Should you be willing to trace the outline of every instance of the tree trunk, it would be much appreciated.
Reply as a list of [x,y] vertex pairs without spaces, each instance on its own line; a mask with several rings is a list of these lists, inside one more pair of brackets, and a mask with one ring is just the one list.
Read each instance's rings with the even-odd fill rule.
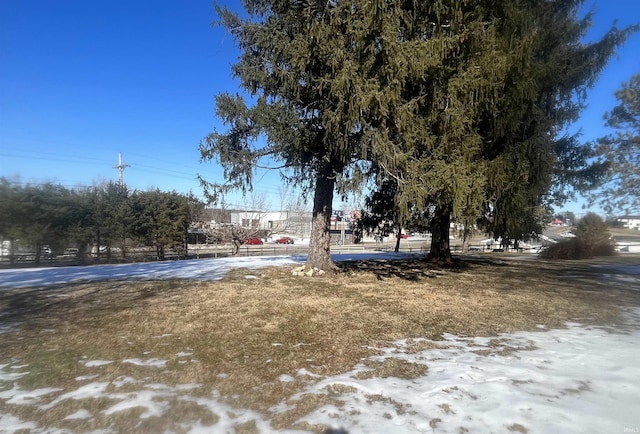
[[332,171],[326,169],[317,175],[312,218],[312,225],[310,239],[309,253],[306,266],[307,270],[313,270],[314,268],[325,271],[334,271],[336,267],[331,258],[330,249],[330,222],[335,182]]
[[41,262],[41,251],[42,247],[40,243],[38,242],[36,242],[35,247],[35,259],[34,257],[35,262],[35,266],[39,266]]
[[[188,249],[189,244],[188,233],[186,229],[183,235],[184,256],[184,260],[188,258],[189,251],[189,247]],[[198,239],[196,233],[196,245]]]
[[401,230],[402,230],[401,226],[398,226],[396,236],[396,242],[394,252],[399,252],[401,237]]
[[97,251],[96,250],[95,261],[99,262],[101,257],[101,251],[100,247],[102,242],[101,235],[99,228],[96,231],[96,243],[95,243]]
[[15,263],[15,253],[16,255],[15,249],[16,243],[16,239],[12,238],[10,239],[9,250],[9,257],[10,265],[12,265],[12,267]]
[[431,223],[431,230],[432,238],[430,252],[427,259],[434,262],[440,262],[451,263],[452,259],[449,234],[450,230],[451,207],[449,204],[444,206],[437,206],[435,210],[435,214]]
[[463,235],[462,252],[465,254],[469,252],[469,243],[471,236],[471,231],[466,224],[463,231]]
[[157,244],[156,247],[156,252],[157,260],[160,261],[164,261],[165,257],[164,250],[164,245],[162,244]]

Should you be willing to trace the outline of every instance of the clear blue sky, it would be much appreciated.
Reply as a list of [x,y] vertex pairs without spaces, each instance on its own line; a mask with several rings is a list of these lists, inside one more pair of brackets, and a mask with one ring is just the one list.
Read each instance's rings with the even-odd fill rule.
[[[125,163],[132,165],[124,171],[125,182],[133,189],[157,188],[202,194],[195,177],[199,173],[213,181],[222,181],[221,169],[212,163],[199,164],[198,143],[219,123],[214,114],[214,95],[225,90],[236,92],[238,83],[231,79],[230,68],[237,54],[233,39],[221,29],[210,26],[216,18],[211,0],[114,0],[99,2],[88,0],[0,0],[0,175],[32,183],[52,181],[71,187],[118,179],[118,172],[113,168],[121,151]],[[589,95],[590,104],[580,123],[585,139],[592,139],[604,134],[602,114],[615,105],[614,91],[640,69],[640,35],[634,35],[619,52]],[[640,0],[598,0],[585,5],[596,8],[595,24],[588,38],[600,37],[616,18],[620,27],[640,21]],[[256,185],[257,191],[270,195],[273,209],[279,206],[279,177],[269,173]],[[240,2],[219,1],[235,10]],[[566,207],[580,213],[579,204],[571,204]]]

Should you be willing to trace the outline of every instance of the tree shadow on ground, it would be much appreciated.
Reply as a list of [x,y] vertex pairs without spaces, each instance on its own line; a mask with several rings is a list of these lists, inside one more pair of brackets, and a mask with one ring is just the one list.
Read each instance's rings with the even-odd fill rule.
[[59,319],[64,319],[72,312],[76,318],[91,318],[103,311],[113,312],[142,307],[150,299],[180,286],[179,281],[169,281],[158,284],[149,285],[144,282],[128,282],[124,281],[112,282],[106,281],[65,285],[52,288],[35,288],[3,289],[0,293],[0,323],[9,324],[37,325]]
[[534,266],[544,269],[546,275],[560,282],[568,282],[586,289],[602,291],[616,289],[636,293],[640,292],[640,275],[637,270],[640,265],[640,256],[613,256],[609,257],[599,257],[583,260],[537,260]]
[[416,281],[428,278],[435,278],[444,273],[460,273],[468,271],[472,266],[477,265],[505,266],[508,264],[497,261],[485,259],[465,258],[464,259],[456,258],[450,263],[429,262],[423,258],[407,258],[403,259],[377,259],[365,260],[345,261],[336,263],[340,273],[353,273],[362,272],[373,273],[378,280],[382,280],[392,278],[399,278],[410,281]]

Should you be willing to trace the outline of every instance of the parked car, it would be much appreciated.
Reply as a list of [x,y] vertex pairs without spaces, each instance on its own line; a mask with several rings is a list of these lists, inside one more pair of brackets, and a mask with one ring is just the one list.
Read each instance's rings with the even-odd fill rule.
[[100,246],[98,249],[98,246],[94,245],[93,245],[91,249],[91,256],[95,257],[98,256],[98,253],[107,253],[107,246]]
[[49,246],[45,246],[41,248],[41,253],[40,257],[43,259],[48,259],[52,257],[52,251],[50,247]]
[[246,240],[244,244],[251,245],[262,245],[263,243],[261,239],[255,237],[251,237]]
[[294,244],[294,240],[292,238],[288,237],[283,237],[281,238],[276,240],[275,243],[282,244]]
[[79,249],[77,248],[68,248],[64,250],[63,255],[65,257],[77,257],[79,253]]

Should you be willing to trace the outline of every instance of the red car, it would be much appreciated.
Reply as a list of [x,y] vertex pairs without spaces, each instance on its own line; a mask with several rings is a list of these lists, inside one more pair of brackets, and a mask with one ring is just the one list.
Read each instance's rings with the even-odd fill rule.
[[262,245],[263,243],[261,239],[254,237],[247,239],[244,244],[251,245]]
[[276,240],[275,243],[282,244],[294,244],[294,240],[292,238],[288,237],[283,237],[281,238]]

